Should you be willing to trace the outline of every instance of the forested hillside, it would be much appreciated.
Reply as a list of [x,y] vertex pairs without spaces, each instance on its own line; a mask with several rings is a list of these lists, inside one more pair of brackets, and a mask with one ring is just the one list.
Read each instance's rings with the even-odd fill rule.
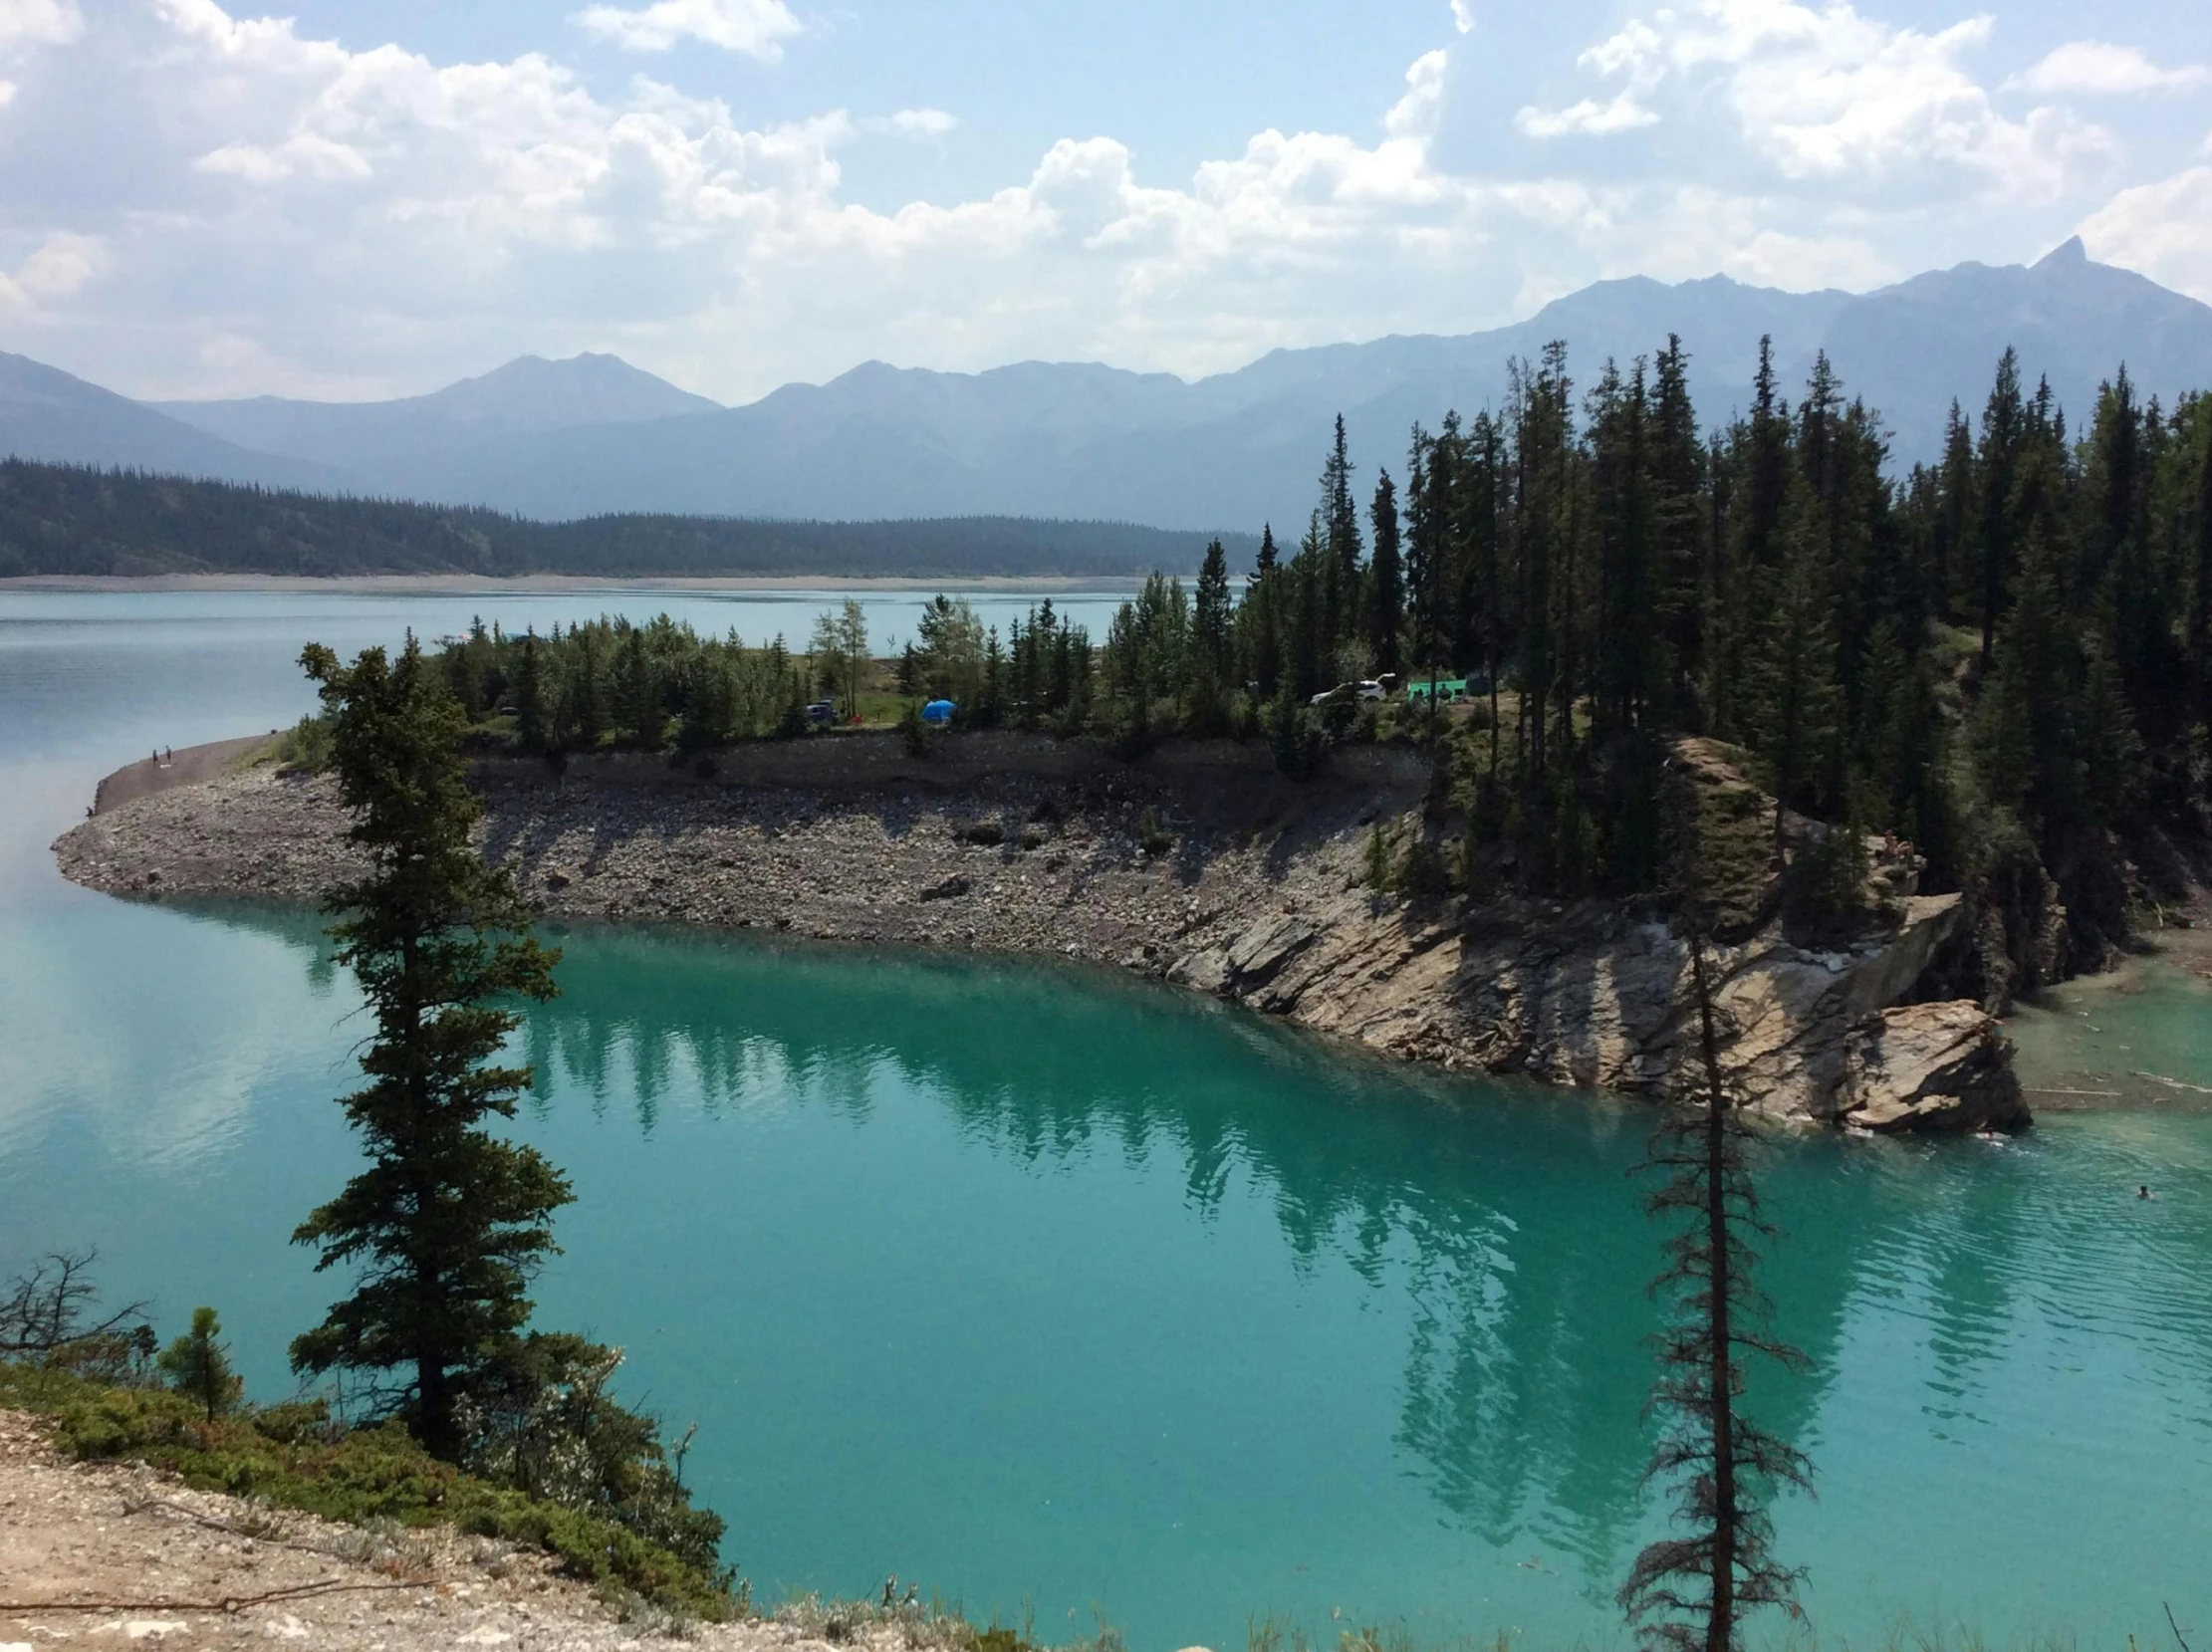
[[[1101,675],[1114,693],[1209,708],[1218,684],[1251,681],[1278,697],[1277,725],[1312,692],[1374,668],[1467,673],[1491,686],[1469,796],[1464,877],[1560,893],[1651,890],[1664,876],[1661,775],[1675,736],[1704,735],[1745,747],[1771,790],[1805,816],[1910,839],[1927,857],[1924,888],[1966,890],[1979,933],[1965,990],[1998,1002],[2059,972],[2097,963],[2147,904],[2185,880],[2173,839],[2204,841],[2212,697],[2212,396],[2143,402],[2120,368],[2077,424],[2004,354],[1977,424],[1952,405],[1941,461],[1889,476],[1882,416],[1851,398],[1824,354],[1793,407],[1765,351],[1742,416],[1707,431],[1693,409],[1678,339],[1651,359],[1602,368],[1580,394],[1561,347],[1516,367],[1503,411],[1414,433],[1399,488],[1378,476],[1367,511],[1357,510],[1341,429],[1302,548],[1264,571],[1227,625],[1201,596],[1191,620],[1136,604],[1115,628]],[[1773,849],[1810,905],[1855,897],[1846,832],[1788,846],[1778,819]]]
[[[1123,576],[1155,569],[1196,570],[1208,537],[1121,524],[990,517],[873,522],[777,521],[666,516],[610,516],[556,524],[522,519],[493,511],[277,491],[230,484],[9,459],[0,462],[0,578],[36,575],[124,576],[200,573],[336,576],[392,574],[563,575],[632,578],[755,575],[927,577]],[[1248,560],[1257,541],[1239,538],[1240,552]]]

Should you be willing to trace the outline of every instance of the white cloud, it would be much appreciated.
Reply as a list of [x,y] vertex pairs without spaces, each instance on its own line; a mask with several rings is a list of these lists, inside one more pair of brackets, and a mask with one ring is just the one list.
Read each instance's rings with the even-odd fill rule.
[[909,137],[927,137],[940,136],[953,130],[960,124],[957,118],[944,111],[927,108],[900,110],[889,117],[863,123],[866,128]]
[[1752,284],[1803,292],[1835,287],[1860,292],[1896,280],[1902,272],[1863,238],[1844,236],[1800,237],[1774,230],[1761,230],[1721,260],[1722,272]]
[[1528,106],[1518,111],[1514,121],[1520,130],[1539,138],[1579,135],[1604,136],[1657,123],[1660,116],[1640,104],[1632,93],[1622,92],[1603,104],[1588,99],[1562,109],[1550,111]]
[[1450,0],[1450,9],[1454,27],[1459,34],[1464,35],[1471,33],[1476,25],[1471,0]]
[[801,32],[801,26],[784,0],[657,0],[641,8],[631,9],[606,4],[593,5],[573,15],[573,23],[631,52],[664,52],[686,38],[771,61],[780,56],[781,42]]
[[83,29],[83,18],[75,0],[0,0],[0,49],[24,44],[65,45],[77,39]]
[[2090,40],[2063,44],[2025,72],[2008,79],[2005,87],[2041,94],[2106,96],[2189,91],[2212,85],[2212,65],[2186,64],[2169,69],[2161,66],[2138,48]]
[[1649,24],[1633,19],[1617,33],[1579,54],[1578,66],[1602,78],[1623,80],[1626,84],[1609,100],[1585,99],[1563,109],[1549,110],[1530,105],[1517,111],[1515,126],[1532,137],[1549,138],[1572,135],[1604,136],[1657,123],[1660,117],[1639,100],[1659,85],[1665,76],[1664,42]]
[[58,230],[46,236],[12,273],[0,273],[0,303],[20,311],[71,298],[106,271],[110,262],[109,246],[102,238]]
[[1699,0],[1632,20],[1579,59],[1585,71],[1625,84],[1610,100],[1587,99],[1561,109],[1525,108],[1516,119],[1522,130],[1539,137],[1619,132],[1698,113],[1714,99],[1729,113],[1744,147],[1791,180],[1832,179],[1876,184],[1930,164],[1959,168],[1993,188],[2049,199],[2078,186],[2109,160],[2115,146],[2109,134],[2060,110],[2039,108],[2019,121],[2002,117],[1963,61],[1989,39],[1990,19],[1980,16],[1933,33],[1879,21],[1839,0],[1817,10],[1796,0]]
[[[1421,55],[1383,96],[1378,136],[1268,128],[1176,178],[1144,177],[1122,135],[1064,136],[1001,186],[879,210],[850,198],[842,165],[857,142],[941,137],[958,123],[939,109],[828,111],[784,123],[747,122],[725,102],[641,76],[602,85],[545,55],[447,64],[393,45],[355,51],[277,18],[234,17],[213,0],[102,0],[71,49],[74,84],[99,86],[100,100],[19,97],[0,155],[0,246],[41,249],[6,275],[7,315],[71,369],[139,394],[391,393],[420,390],[519,354],[609,349],[727,400],[840,371],[868,355],[957,369],[1044,354],[1194,373],[1242,364],[1265,350],[1388,332],[1454,332],[1506,322],[1593,279],[1642,273],[1670,280],[1722,271],[1777,286],[1871,285],[1896,273],[1898,226],[1952,217],[1962,175],[1976,201],[2059,189],[2095,133],[2049,110],[2000,118],[1964,68],[1977,27],[1929,35],[1788,0],[1707,0],[1628,22],[1581,54],[1594,96],[1526,115],[1531,135],[1649,128],[1639,158],[1685,149],[1691,160],[1606,173],[1605,144],[1559,146],[1504,170],[1494,143],[1461,150],[1458,138],[1502,112],[1479,88],[1488,61],[1456,44]],[[54,206],[38,156],[83,155],[81,204]],[[621,11],[660,30],[737,10],[684,4]],[[35,53],[0,64],[30,92],[58,57]]]
[[2124,189],[2080,225],[2079,232],[2091,258],[2131,268],[2162,284],[2212,304],[2212,166],[2195,166],[2159,181]]
[[1425,141],[1434,132],[1445,90],[1448,54],[1440,49],[1426,53],[1415,61],[1405,72],[1406,92],[1384,117],[1385,131],[1392,139]]

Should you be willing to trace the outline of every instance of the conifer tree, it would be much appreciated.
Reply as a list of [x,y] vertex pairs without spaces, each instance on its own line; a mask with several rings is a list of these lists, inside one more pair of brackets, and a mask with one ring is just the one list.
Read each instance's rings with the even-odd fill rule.
[[1319,510],[1322,543],[1326,560],[1315,583],[1319,605],[1315,626],[1317,652],[1324,657],[1333,656],[1340,641],[1354,633],[1362,618],[1358,596],[1361,544],[1344,421],[1341,413],[1336,416],[1333,445],[1322,477],[1322,499]]
[[1649,1646],[1675,1652],[1737,1652],[1744,1614],[1760,1606],[1780,1606],[1796,1614],[1795,1589],[1802,1574],[1773,1559],[1770,1500],[1781,1488],[1809,1489],[1810,1465],[1801,1452],[1751,1421],[1742,1410],[1747,1354],[1802,1371],[1806,1357],[1765,1329],[1772,1310],[1753,1281],[1757,1242],[1773,1233],[1764,1220],[1746,1154],[1748,1133],[1725,1091],[1705,949],[1710,918],[1694,888],[1684,902],[1703,1082],[1667,1109],[1643,1167],[1666,1178],[1646,1200],[1647,1215],[1680,1223],[1665,1243],[1666,1266],[1653,1285],[1673,1304],[1673,1318],[1656,1340],[1660,1367],[1650,1406],[1667,1420],[1647,1475],[1676,1485],[1675,1534],[1641,1549],[1616,1597]]
[[564,701],[562,721],[563,745],[575,745],[588,752],[598,749],[607,728],[604,665],[600,651],[600,626],[573,626],[570,668],[564,679]]
[[1189,708],[1194,733],[1218,734],[1225,722],[1226,698],[1232,683],[1232,631],[1234,607],[1226,570],[1226,554],[1218,537],[1209,543],[1195,588],[1191,625],[1192,661]]
[[642,628],[631,626],[623,637],[620,675],[623,734],[640,749],[649,752],[660,749],[665,721],[660,705],[650,657]]
[[1195,589],[1193,620],[1194,632],[1203,665],[1218,677],[1226,674],[1233,605],[1226,568],[1226,554],[1218,537],[1208,544]]
[[1964,611],[1968,606],[1973,504],[1975,493],[1973,432],[1955,397],[1949,407],[1943,455],[1933,480],[1929,574],[1936,593],[1935,612]]
[[1400,672],[1400,639],[1403,623],[1404,594],[1400,562],[1398,510],[1394,486],[1386,469],[1380,470],[1371,506],[1372,558],[1369,572],[1366,628],[1374,669],[1380,675]]
[[1434,440],[1416,423],[1411,433],[1404,512],[1403,555],[1409,639],[1414,654],[1409,664],[1432,684],[1445,661],[1448,617],[1448,572],[1440,485],[1432,478],[1441,458]]
[[2028,414],[2022,397],[2017,353],[2009,347],[2000,359],[1995,382],[1983,415],[1980,449],[1976,461],[1978,503],[1975,528],[1975,553],[1979,573],[1980,664],[1986,672],[1994,658],[1996,630],[2017,555],[2014,492],[2018,463],[2028,432]]
[[352,1268],[357,1286],[290,1348],[296,1371],[404,1372],[383,1394],[430,1450],[451,1457],[459,1448],[455,1403],[518,1333],[530,1312],[526,1281],[553,1244],[550,1215],[572,1198],[566,1179],[534,1149],[495,1137],[486,1122],[512,1116],[530,1069],[491,1063],[520,1020],[502,1001],[554,997],[553,955],[528,934],[528,916],[507,869],[487,866],[469,839],[481,808],[462,782],[460,711],[410,640],[395,661],[372,647],[345,667],[327,647],[309,645],[301,663],[321,688],[342,800],[354,818],[348,836],[368,859],[367,874],[330,895],[338,960],[356,973],[375,1029],[361,1064],[368,1083],[342,1102],[371,1161],[335,1199],[314,1211],[292,1237],[321,1251],[317,1269]]
[[1772,770],[1776,798],[1775,842],[1781,845],[1785,809],[1810,802],[1808,794],[1832,770],[1842,729],[1836,670],[1836,646],[1824,559],[1811,534],[1800,532],[1777,582],[1774,600],[1762,624],[1751,662],[1751,726],[1756,750]]
[[215,1308],[205,1305],[194,1308],[189,1331],[175,1339],[158,1357],[158,1366],[174,1391],[201,1405],[209,1423],[235,1405],[243,1389],[243,1380],[232,1371],[228,1348],[221,1340],[221,1327]]
[[1706,479],[1706,459],[1687,382],[1688,358],[1678,335],[1672,335],[1654,362],[1650,416],[1652,617],[1664,652],[1659,673],[1669,721],[1686,728],[1699,726],[1692,688],[1701,671],[1706,609],[1703,583],[1708,515],[1700,498]]
[[2212,726],[2212,401],[2201,399],[2196,403],[2197,421],[2202,427],[2202,453],[2196,465],[2191,541],[2192,585],[2188,622],[2188,633],[2194,690],[2193,713],[2198,724]]
[[518,737],[525,751],[535,754],[547,751],[552,743],[544,667],[540,657],[539,641],[533,629],[527,630],[519,646],[515,683]]

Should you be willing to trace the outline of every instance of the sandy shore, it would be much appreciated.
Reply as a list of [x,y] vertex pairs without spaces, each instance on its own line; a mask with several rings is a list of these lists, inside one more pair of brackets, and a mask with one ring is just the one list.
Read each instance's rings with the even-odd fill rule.
[[37,576],[0,579],[0,591],[293,592],[398,595],[518,594],[587,591],[666,591],[670,592],[994,590],[1054,592],[1069,591],[1132,592],[1143,585],[1139,578],[1048,576],[1029,577],[850,578],[805,575],[634,579],[539,575],[499,578],[470,575],[402,575],[318,578],[231,574],[132,577]]

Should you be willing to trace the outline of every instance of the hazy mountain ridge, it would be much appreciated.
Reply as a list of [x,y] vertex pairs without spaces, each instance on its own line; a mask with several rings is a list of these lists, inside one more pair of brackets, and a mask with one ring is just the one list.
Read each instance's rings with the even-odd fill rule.
[[1977,415],[2003,349],[2017,347],[2029,384],[2046,375],[2077,429],[2087,421],[2097,385],[2125,359],[2141,392],[2166,398],[2212,384],[2212,308],[2125,271],[2092,263],[2074,240],[2031,267],[1965,264],[1867,293],[1784,293],[1715,276],[1669,286],[1642,276],[1597,283],[1509,327],[1463,336],[1411,336],[1273,352],[1242,368],[1194,381],[1089,363],[1022,362],[971,374],[865,362],[824,384],[788,384],[747,405],[725,409],[608,355],[522,360],[425,396],[346,405],[277,399],[137,405],[44,368],[87,394],[71,419],[24,420],[0,399],[0,432],[22,454],[492,507],[551,520],[616,512],[860,519],[976,515],[1111,519],[1179,529],[1300,530],[1334,415],[1342,411],[1361,476],[1402,467],[1411,425],[1504,404],[1510,363],[1565,339],[1579,385],[1682,336],[1700,416],[1711,429],[1747,402],[1761,335],[1772,335],[1785,394],[1796,397],[1819,351],[1826,348],[1848,395],[1863,395],[1893,429],[1896,466],[1935,456],[1952,398]]
[[610,354],[585,354],[559,362],[531,354],[424,395],[375,402],[334,403],[266,396],[234,400],[171,400],[144,404],[180,422],[237,445],[307,461],[356,478],[373,491],[406,492],[410,476],[447,450],[505,436],[541,434],[570,426],[632,423],[722,411],[721,404],[681,389]]

